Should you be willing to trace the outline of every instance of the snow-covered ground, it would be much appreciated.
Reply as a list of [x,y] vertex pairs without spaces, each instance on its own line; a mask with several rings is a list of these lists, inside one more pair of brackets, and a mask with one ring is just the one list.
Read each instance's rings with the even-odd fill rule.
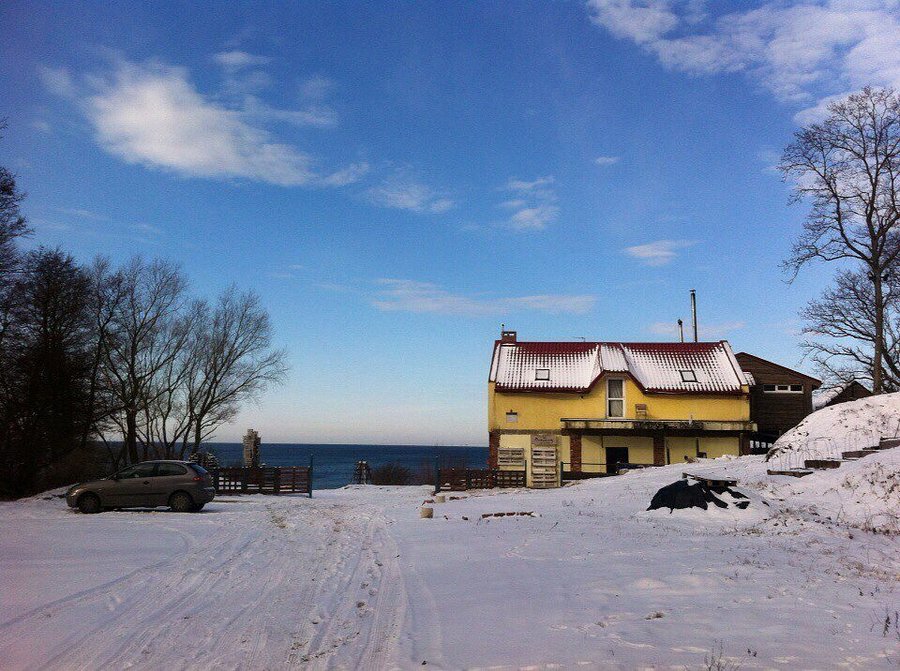
[[[316,492],[315,497],[221,497],[199,514],[116,512],[88,516],[69,511],[60,499],[0,503],[0,666],[4,669],[150,669],[413,668],[703,668],[719,654],[740,669],[896,668],[900,661],[900,536],[863,530],[866,520],[844,514],[851,499],[874,495],[862,474],[878,465],[887,483],[900,481],[900,448],[800,480],[766,475],[763,457],[735,458],[656,468],[546,491],[500,490],[462,493],[463,499],[434,504],[434,520],[418,517],[428,489],[361,487]],[[751,503],[747,509],[645,510],[654,492],[684,472],[737,477]],[[534,516],[481,517],[498,512],[531,512]]]
[[784,433],[776,442],[768,455],[774,468],[785,469],[802,467],[804,459],[840,459],[843,451],[855,451],[877,446],[881,437],[900,437],[900,393],[880,395],[838,404],[821,409],[809,415],[795,427]]

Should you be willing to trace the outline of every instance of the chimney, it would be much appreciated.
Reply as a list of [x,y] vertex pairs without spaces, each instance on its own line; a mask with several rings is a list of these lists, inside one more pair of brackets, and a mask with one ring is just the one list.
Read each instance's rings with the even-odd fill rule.
[[677,321],[678,331],[679,329],[680,342],[683,343],[684,341],[684,337],[683,322],[680,318]]
[[693,326],[693,330],[694,342],[698,342],[697,312],[696,303],[696,293],[695,289],[691,289],[690,292],[691,299],[691,303]]
[[501,342],[510,343],[515,343],[517,340],[517,332],[512,330],[505,330],[505,329],[501,331]]

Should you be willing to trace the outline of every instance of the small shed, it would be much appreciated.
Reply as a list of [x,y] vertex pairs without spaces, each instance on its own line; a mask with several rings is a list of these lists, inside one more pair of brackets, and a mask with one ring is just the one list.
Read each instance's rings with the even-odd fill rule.
[[813,395],[813,408],[817,410],[844,402],[856,400],[869,397],[873,394],[868,388],[856,380],[850,380],[850,381],[826,388],[819,389]]

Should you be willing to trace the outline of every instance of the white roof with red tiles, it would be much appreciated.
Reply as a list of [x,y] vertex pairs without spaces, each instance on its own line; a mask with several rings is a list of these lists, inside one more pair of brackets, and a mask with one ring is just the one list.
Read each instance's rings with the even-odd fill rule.
[[741,393],[747,381],[727,341],[692,343],[551,342],[521,342],[503,340],[496,341],[489,380],[495,382],[497,391],[553,391],[583,393],[589,390],[599,378],[608,373],[628,374],[644,391],[662,393]]

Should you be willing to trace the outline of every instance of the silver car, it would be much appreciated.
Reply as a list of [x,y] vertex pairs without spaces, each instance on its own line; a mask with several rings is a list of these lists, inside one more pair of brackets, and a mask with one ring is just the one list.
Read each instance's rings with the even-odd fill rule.
[[176,512],[196,512],[215,497],[214,483],[209,473],[199,465],[187,461],[160,460],[143,462],[130,466],[106,478],[76,485],[69,489],[66,496],[67,504],[73,508],[77,508],[83,513],[96,513],[106,509],[167,506]]

